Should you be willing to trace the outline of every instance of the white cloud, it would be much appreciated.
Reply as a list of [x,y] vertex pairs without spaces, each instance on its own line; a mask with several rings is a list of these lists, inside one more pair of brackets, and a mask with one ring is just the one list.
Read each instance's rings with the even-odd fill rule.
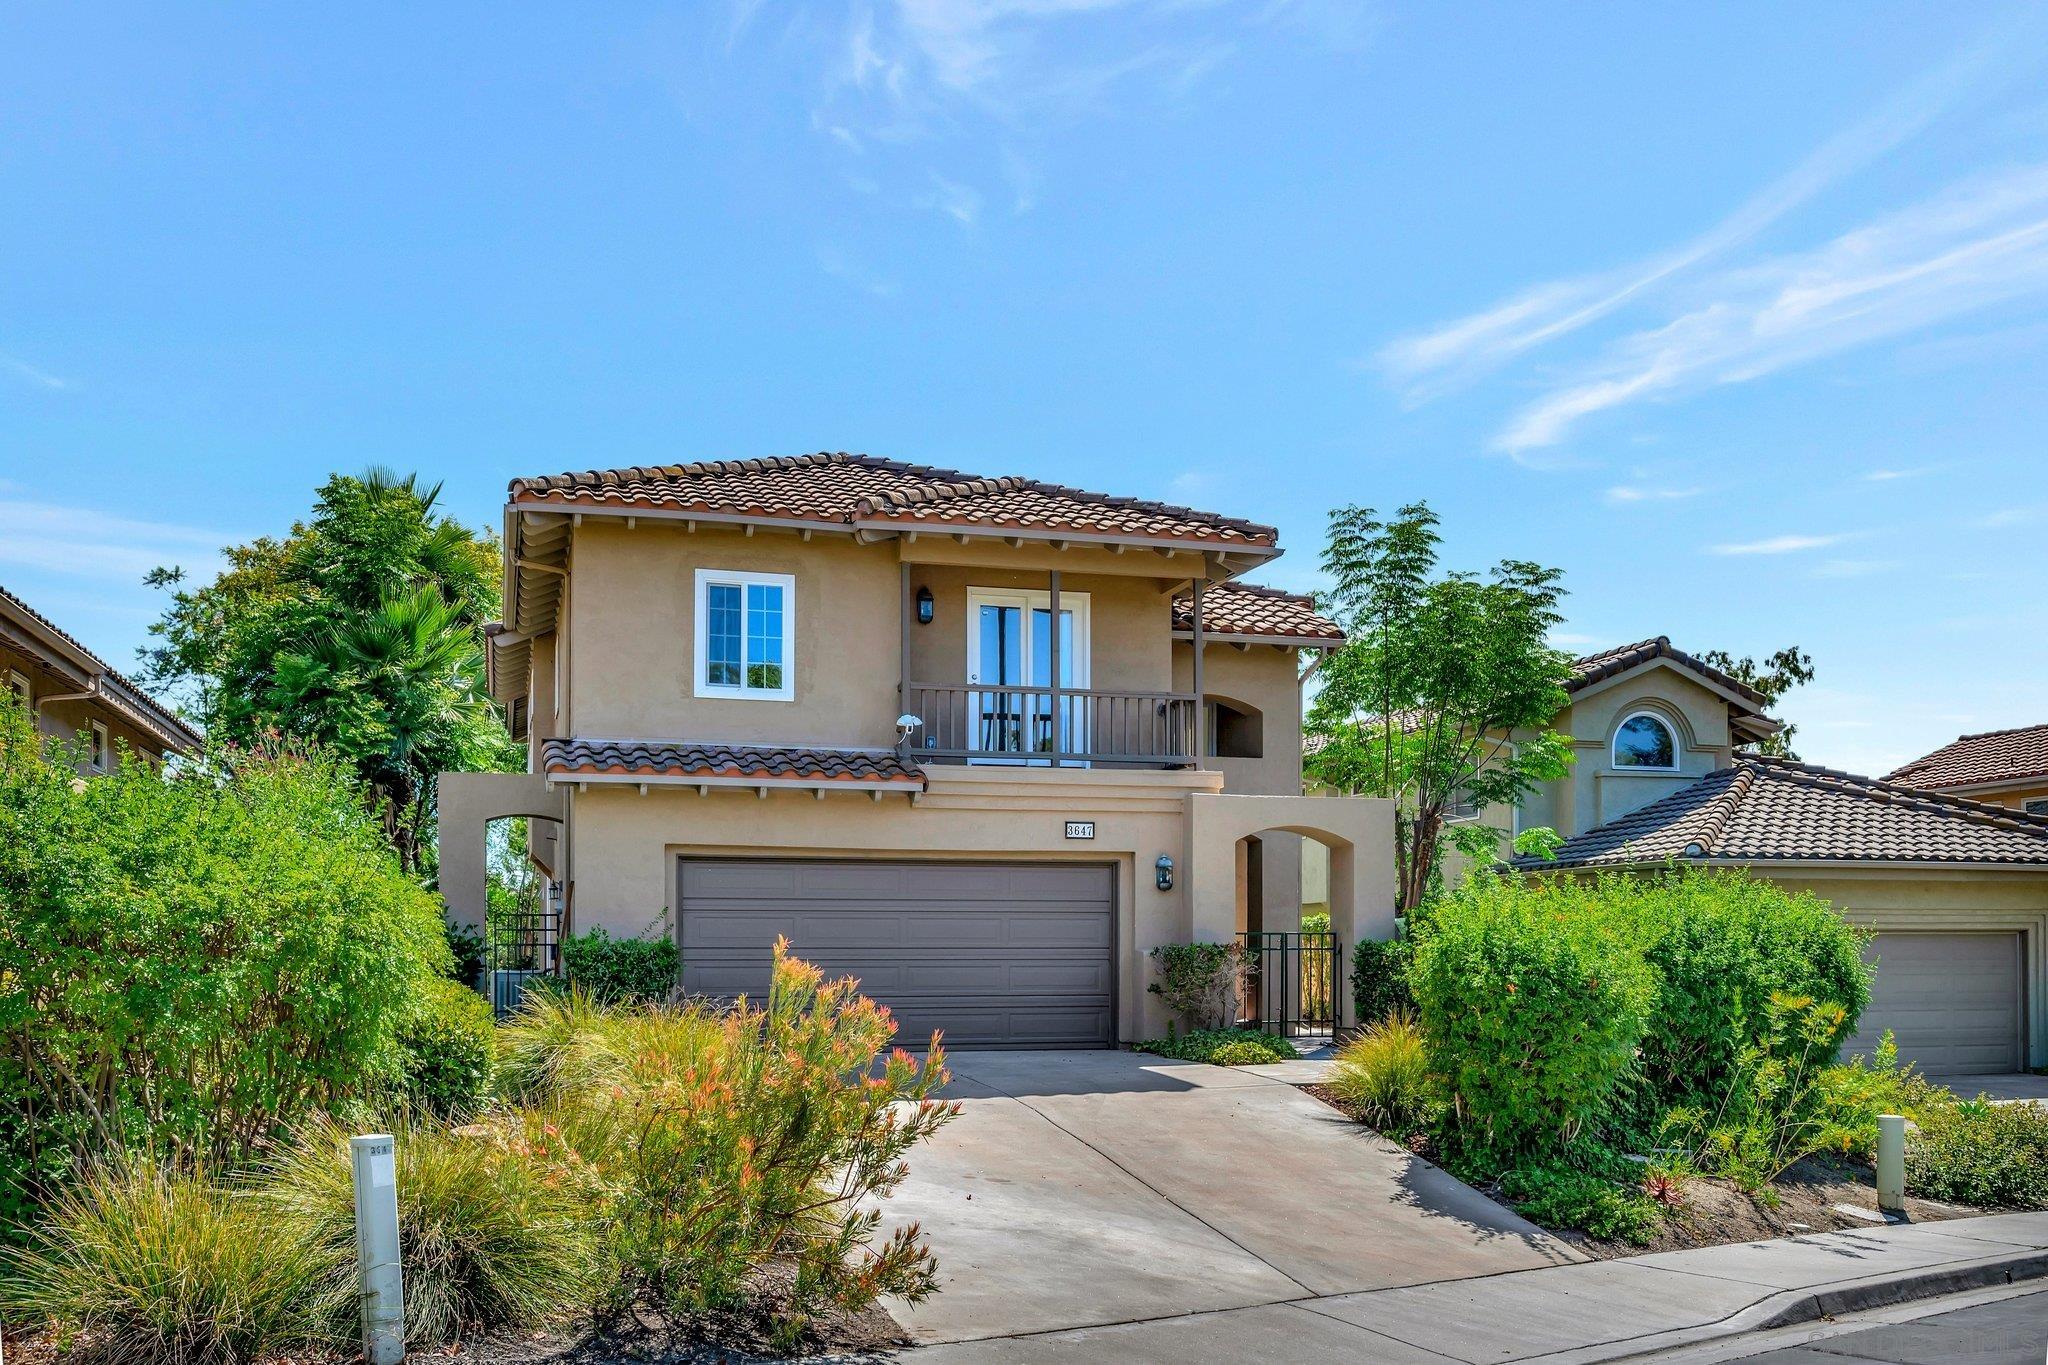
[[1838,559],[1827,560],[1813,570],[1815,576],[1825,578],[1857,578],[1890,571],[1901,567],[1896,560]]
[[1633,504],[1682,500],[1697,496],[1705,490],[1698,487],[1665,487],[1637,484],[1612,486],[1605,490],[1604,497],[1611,504]]
[[208,577],[220,567],[219,549],[233,538],[205,528],[111,516],[97,510],[28,500],[0,499],[0,561],[49,573],[136,584],[153,568],[169,565],[185,567],[190,575]]
[[1986,529],[1997,529],[2030,524],[2048,515],[2048,504],[2012,505],[1995,511],[1977,520],[1974,525]]
[[1726,556],[1777,555],[1801,552],[1837,544],[1847,538],[1844,534],[1787,534],[1753,541],[1719,544],[1709,547],[1710,553]]
[[67,390],[75,387],[71,381],[53,374],[8,354],[0,353],[0,368],[9,372],[37,387],[52,391]]
[[1552,632],[1547,637],[1547,642],[1553,647],[1563,649],[1587,649],[1607,643],[1602,637],[1588,634],[1568,632]]
[[924,200],[924,205],[953,219],[964,227],[972,227],[978,220],[981,209],[981,195],[973,189],[933,172],[930,177],[931,190]]
[[[1790,213],[1910,139],[1950,107],[1993,86],[2029,58],[2013,42],[2042,27],[2036,16],[1998,25],[1975,44],[1907,86],[1876,113],[1819,146],[1800,163],[1701,234],[1673,248],[1614,269],[1552,280],[1530,286],[1473,314],[1387,344],[1377,357],[1388,375],[1415,402],[1467,381],[1525,352],[1566,337],[1671,284],[1702,265],[1746,243]],[[1655,383],[1649,375],[1634,385],[1615,380],[1580,398],[1582,404],[1623,401]]]
[[1878,468],[1867,472],[1861,477],[1868,482],[1889,482],[1917,478],[1936,471],[1941,466],[1935,465],[1928,465],[1908,468]]
[[1495,440],[1495,447],[1513,454],[1558,443],[1590,415],[1640,401],[1718,385],[1741,383],[1848,349],[1921,329],[1969,311],[2031,295],[2048,295],[2048,162],[1957,185],[1928,201],[1839,236],[1821,247],[1723,271],[1695,286],[1683,310],[1660,325],[1623,336],[1573,378],[1519,411]]

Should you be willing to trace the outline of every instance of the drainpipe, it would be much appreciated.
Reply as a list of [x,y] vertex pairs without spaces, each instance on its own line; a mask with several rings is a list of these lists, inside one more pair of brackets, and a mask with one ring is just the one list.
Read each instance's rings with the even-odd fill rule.
[[93,675],[89,681],[88,690],[73,693],[42,696],[36,699],[37,710],[48,703],[86,700],[104,700],[105,696],[101,685],[102,675]]

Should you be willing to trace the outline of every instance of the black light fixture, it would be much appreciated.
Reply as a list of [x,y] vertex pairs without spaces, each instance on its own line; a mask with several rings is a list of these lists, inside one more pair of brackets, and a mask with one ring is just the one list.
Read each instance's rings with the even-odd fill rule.
[[935,606],[932,591],[928,586],[920,586],[916,594],[916,616],[920,625],[929,625],[933,622]]
[[1157,888],[1162,892],[1171,890],[1174,884],[1173,875],[1173,861],[1169,856],[1161,855],[1155,865]]

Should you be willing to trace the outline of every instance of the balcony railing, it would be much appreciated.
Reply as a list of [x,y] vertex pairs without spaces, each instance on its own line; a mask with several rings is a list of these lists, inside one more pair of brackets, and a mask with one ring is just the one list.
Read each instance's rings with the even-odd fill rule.
[[913,683],[907,686],[908,710],[924,723],[910,744],[919,757],[1053,765],[1091,763],[1173,767],[1193,767],[1198,700],[1195,694]]

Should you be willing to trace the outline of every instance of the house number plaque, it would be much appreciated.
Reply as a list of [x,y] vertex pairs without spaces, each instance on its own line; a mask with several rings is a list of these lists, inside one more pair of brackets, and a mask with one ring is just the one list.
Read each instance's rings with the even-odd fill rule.
[[1065,837],[1069,839],[1090,840],[1094,839],[1096,835],[1096,826],[1094,821],[1066,821],[1065,826]]

